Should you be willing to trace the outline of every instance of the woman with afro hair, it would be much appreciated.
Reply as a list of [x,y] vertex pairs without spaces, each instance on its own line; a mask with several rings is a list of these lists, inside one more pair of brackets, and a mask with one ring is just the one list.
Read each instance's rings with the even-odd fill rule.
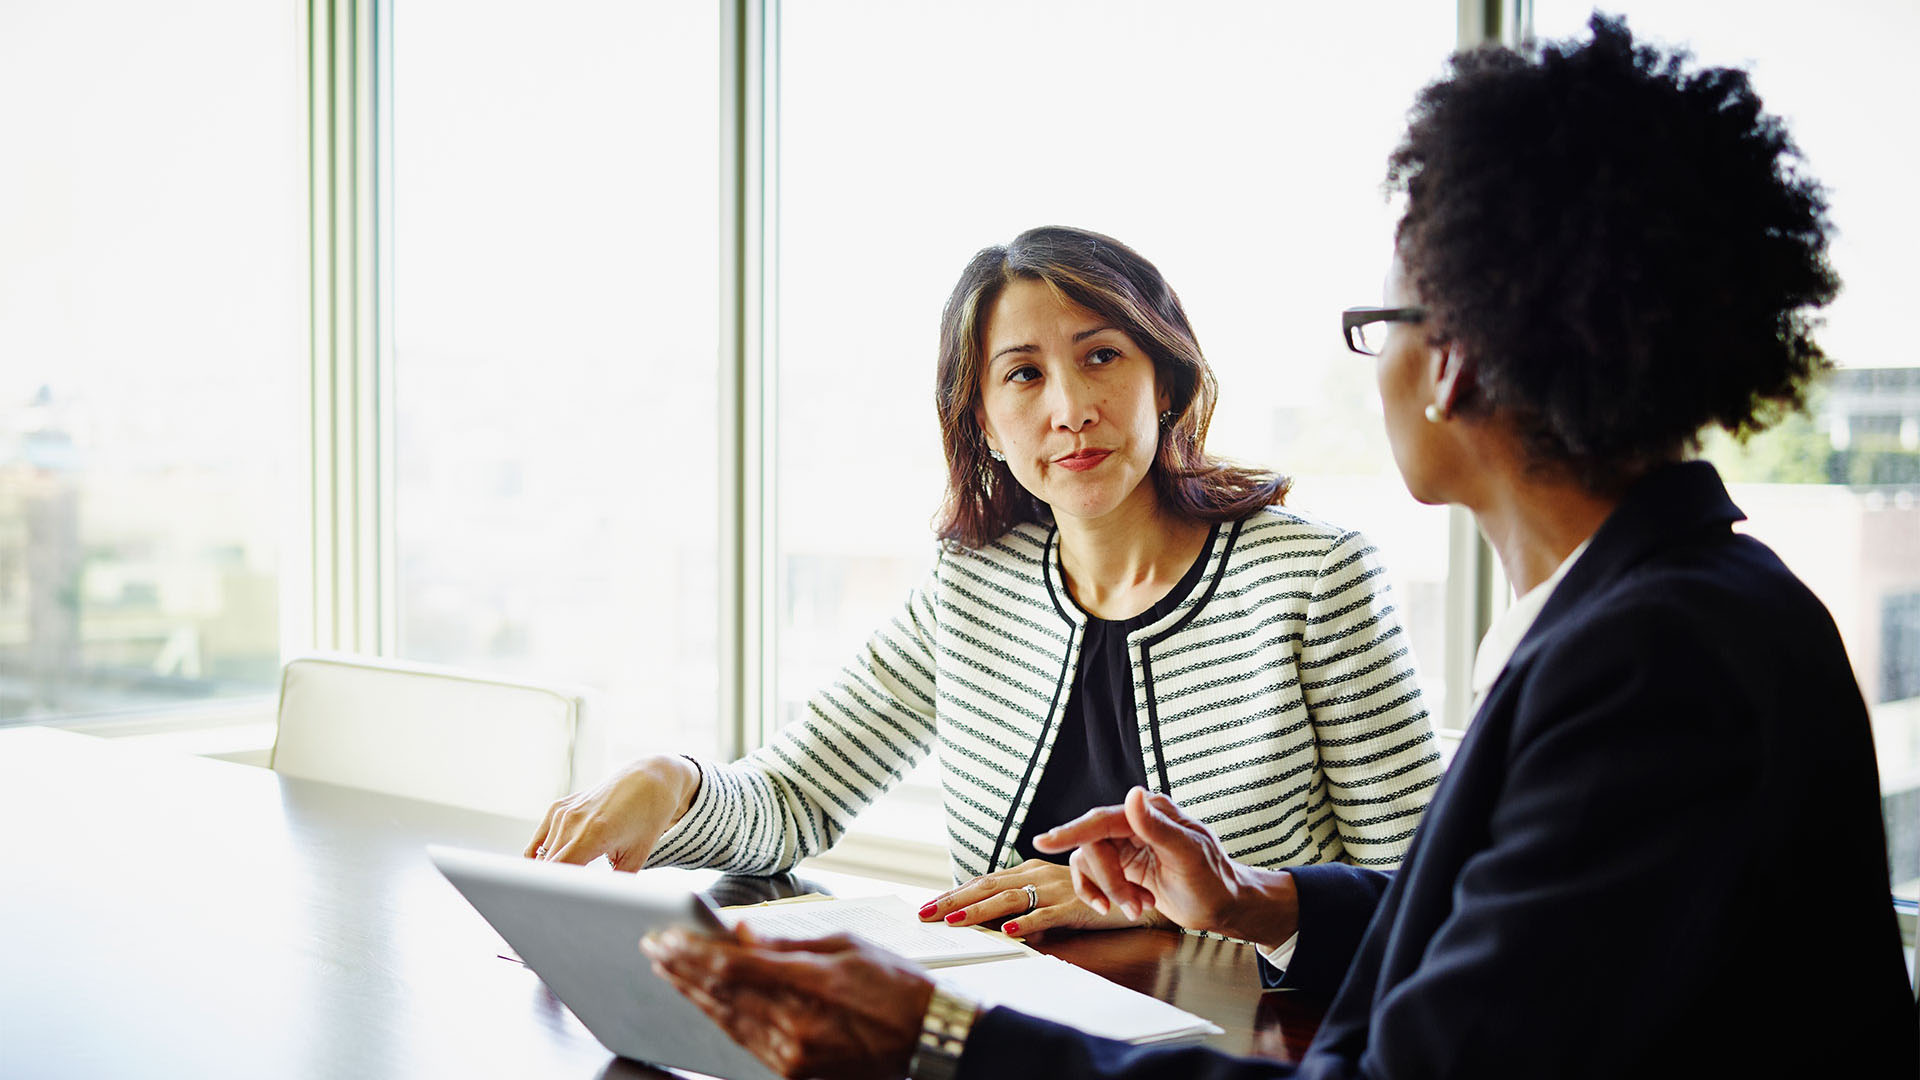
[[1470,508],[1519,595],[1480,646],[1474,720],[1400,868],[1391,875],[1347,865],[1266,870],[1231,862],[1208,830],[1165,797],[1140,791],[1037,839],[1041,851],[1069,850],[1076,891],[1094,909],[1152,907],[1181,924],[1261,943],[1268,982],[1334,997],[1314,1041],[1297,1064],[1235,1060],[1198,1048],[1143,1048],[1097,1039],[1002,1008],[978,1010],[884,953],[839,941],[773,952],[750,944],[673,940],[647,948],[722,1024],[786,1074],[993,1077],[1908,1077],[1920,1072],[1920,1043],[1890,903],[1877,777],[1865,706],[1830,615],[1769,549],[1731,528],[1741,517],[1711,465],[1688,457],[1709,425],[1749,433],[1795,407],[1827,361],[1813,339],[1813,313],[1836,296],[1825,195],[1740,70],[1693,67],[1686,55],[1637,44],[1622,21],[1595,16],[1589,42],[1467,51],[1419,98],[1388,175],[1408,195],[1384,306],[1350,309],[1342,321],[1352,349],[1373,356],[1392,454],[1415,498]]

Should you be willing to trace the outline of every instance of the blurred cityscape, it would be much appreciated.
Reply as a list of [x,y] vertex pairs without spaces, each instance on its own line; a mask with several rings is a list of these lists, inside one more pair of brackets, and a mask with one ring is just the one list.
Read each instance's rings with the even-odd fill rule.
[[112,418],[90,415],[84,404],[43,386],[27,400],[0,403],[0,724],[66,716],[159,709],[209,698],[269,692],[276,684],[279,661],[279,599],[276,560],[279,489],[270,456],[193,464],[101,453],[76,435]]

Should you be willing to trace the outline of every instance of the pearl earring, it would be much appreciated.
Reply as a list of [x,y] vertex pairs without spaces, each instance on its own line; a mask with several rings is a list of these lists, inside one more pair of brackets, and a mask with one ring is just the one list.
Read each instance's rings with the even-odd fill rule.
[[1447,413],[1436,402],[1425,406],[1424,415],[1427,421],[1434,423],[1440,423],[1447,419]]

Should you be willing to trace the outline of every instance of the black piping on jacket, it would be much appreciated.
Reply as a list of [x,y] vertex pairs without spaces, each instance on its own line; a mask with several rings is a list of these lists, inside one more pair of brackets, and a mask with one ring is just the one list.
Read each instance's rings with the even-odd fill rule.
[[1195,619],[1215,593],[1224,575],[1228,559],[1244,523],[1244,519],[1233,523],[1220,557],[1220,561],[1200,598],[1179,620],[1161,632],[1141,641],[1140,654],[1152,749],[1159,778],[1159,793],[1171,796],[1171,787],[1163,752],[1149,648],[1176,633]]

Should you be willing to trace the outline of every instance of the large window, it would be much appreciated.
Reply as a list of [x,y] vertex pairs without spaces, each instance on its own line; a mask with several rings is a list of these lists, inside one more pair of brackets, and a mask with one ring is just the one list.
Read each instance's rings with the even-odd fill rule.
[[[1920,607],[1920,353],[1907,323],[1920,282],[1912,254],[1920,244],[1920,215],[1912,202],[1910,177],[1920,170],[1920,151],[1911,139],[1889,138],[1871,103],[1903,101],[1912,90],[1904,45],[1920,34],[1920,6],[1857,0],[1822,5],[1817,12],[1788,0],[1757,0],[1736,5],[1706,0],[1611,3],[1642,36],[1688,45],[1702,62],[1747,67],[1770,110],[1784,116],[1812,174],[1828,186],[1837,234],[1832,260],[1845,285],[1818,338],[1838,367],[1817,390],[1809,416],[1792,418],[1743,447],[1718,438],[1707,446],[1749,519],[1744,528],[1771,546],[1825,603],[1840,629],[1872,715],[1883,788],[1888,794],[1920,787]],[[1564,0],[1537,0],[1534,16],[1536,34],[1556,38],[1580,33],[1589,7]],[[1913,820],[1889,819],[1895,879],[1920,877],[1920,831]]]
[[299,462],[297,379],[306,351],[306,103],[304,15],[292,5],[219,0],[186,7],[137,3],[10,5],[0,38],[0,140],[0,378],[0,724],[208,703],[271,692],[280,660],[283,544]]
[[394,6],[392,51],[394,336],[398,652],[407,658],[580,684],[595,690],[613,758],[666,749],[711,754],[717,745],[718,351],[718,5],[700,0],[635,5],[621,0],[569,0],[531,10],[520,3],[416,0]]
[[[788,722],[930,570],[944,473],[932,395],[941,304],[970,256],[1035,224],[1070,224],[1112,234],[1152,259],[1179,292],[1222,387],[1209,449],[1296,476],[1289,507],[1367,532],[1385,554],[1432,701],[1441,700],[1448,514],[1414,505],[1395,474],[1383,437],[1370,365],[1345,351],[1336,324],[1341,307],[1378,302],[1395,214],[1381,193],[1384,165],[1416,88],[1438,74],[1457,34],[1454,7],[1417,0],[1322,6],[1227,0],[1187,4],[991,0],[962,7],[871,0],[787,4],[781,16],[778,237],[779,721]],[[1328,43],[1353,40],[1358,27],[1366,46],[1357,54]]]
[[[0,36],[0,92],[28,106],[0,113],[10,163],[0,186],[0,723],[265,695],[283,650],[333,643],[593,688],[613,758],[668,748],[706,754],[790,720],[929,569],[943,472],[931,397],[937,318],[954,278],[973,252],[1042,222],[1080,225],[1120,236],[1156,262],[1180,292],[1222,386],[1210,449],[1294,475],[1291,508],[1367,532],[1387,561],[1433,711],[1446,726],[1465,722],[1460,663],[1473,648],[1475,544],[1454,515],[1407,498],[1383,442],[1369,364],[1343,350],[1333,313],[1378,298],[1395,214],[1379,184],[1409,104],[1478,15],[1518,6],[1540,34],[1577,34],[1591,5],[1370,0],[1337,6],[1242,0],[929,3],[564,0],[532,9],[500,0],[323,0],[301,7],[216,0],[186,10],[15,5]],[[1692,43],[1706,61],[1746,63],[1832,190],[1845,292],[1822,338],[1840,365],[1804,418],[1746,446],[1710,445],[1752,522],[1834,611],[1870,703],[1888,791],[1920,783],[1920,358],[1901,331],[1920,222],[1905,189],[1920,150],[1862,118],[1862,104],[1902,99],[1900,44],[1920,32],[1912,5],[1760,3],[1615,4],[1652,35]],[[765,14],[765,55],[722,29]],[[337,372],[377,374],[378,393],[340,393]],[[770,656],[765,716],[745,671]],[[769,553],[743,542],[770,508]],[[362,490],[380,513],[346,521]],[[327,141],[365,123],[372,140]],[[722,715],[732,687],[747,715]]]

